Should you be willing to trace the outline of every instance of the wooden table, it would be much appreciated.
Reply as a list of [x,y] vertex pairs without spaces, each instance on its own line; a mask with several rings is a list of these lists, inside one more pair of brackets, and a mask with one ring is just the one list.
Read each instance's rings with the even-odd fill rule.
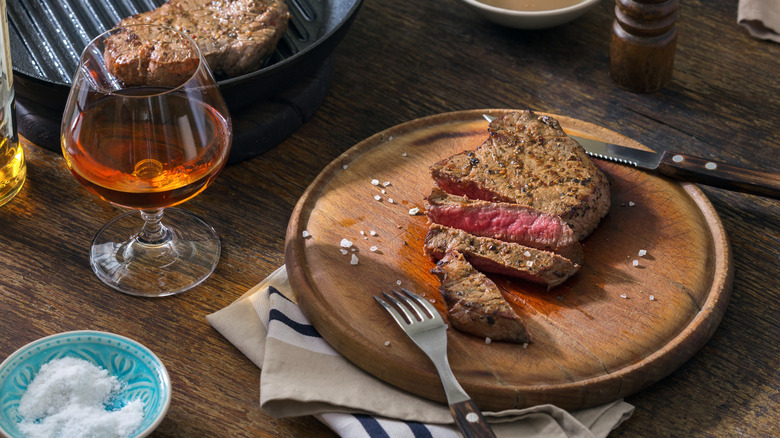
[[[204,316],[226,306],[283,263],[285,229],[296,200],[325,165],[360,140],[396,124],[436,113],[479,108],[527,108],[570,116],[607,127],[657,149],[670,148],[764,170],[780,170],[780,45],[753,39],[736,24],[736,2],[681,3],[678,25],[679,36],[672,84],[657,93],[635,94],[616,87],[608,76],[610,27],[613,19],[613,3],[605,0],[583,18],[557,29],[530,32],[502,28],[484,21],[456,0],[431,2],[366,0],[352,28],[335,53],[335,76],[328,97],[313,119],[281,145],[253,159],[229,167],[208,190],[185,206],[208,220],[223,239],[223,255],[214,275],[199,287],[175,297],[151,300],[121,295],[101,283],[89,269],[88,250],[93,234],[119,211],[89,195],[70,175],[60,155],[24,142],[29,164],[28,181],[18,197],[0,209],[0,359],[30,341],[57,332],[81,329],[107,330],[139,340],[160,355],[170,372],[174,393],[170,411],[154,437],[329,436],[333,433],[313,418],[273,419],[259,407],[259,370],[207,323]],[[636,406],[635,415],[612,436],[777,436],[780,419],[778,409],[780,316],[780,202],[716,189],[703,188],[722,218],[732,246],[735,270],[732,298],[722,323],[706,346],[673,374],[626,400]]]

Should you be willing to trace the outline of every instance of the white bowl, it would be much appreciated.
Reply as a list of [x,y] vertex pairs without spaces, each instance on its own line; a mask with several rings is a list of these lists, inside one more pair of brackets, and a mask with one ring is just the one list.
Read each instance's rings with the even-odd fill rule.
[[501,8],[489,5],[476,0],[461,0],[468,6],[478,14],[484,18],[501,25],[521,29],[528,29],[528,30],[549,28],[563,24],[573,20],[579,17],[585,13],[599,2],[599,0],[584,0],[574,5],[558,9],[539,11],[525,11]]

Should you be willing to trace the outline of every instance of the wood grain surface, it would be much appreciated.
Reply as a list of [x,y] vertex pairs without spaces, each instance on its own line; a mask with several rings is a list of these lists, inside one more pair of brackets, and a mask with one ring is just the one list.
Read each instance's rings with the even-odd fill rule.
[[[18,196],[0,209],[0,359],[28,342],[61,331],[84,329],[106,330],[129,337],[146,345],[161,358],[170,373],[173,391],[171,409],[152,437],[331,437],[336,435],[313,417],[273,418],[259,407],[260,371],[207,323],[204,316],[225,307],[284,263],[285,231],[297,200],[328,164],[359,142],[396,125],[430,115],[479,108],[531,108],[597,124],[658,150],[669,149],[765,171],[780,170],[780,80],[777,76],[780,45],[755,39],[736,23],[737,2],[726,0],[680,2],[677,25],[678,37],[672,82],[656,93],[635,94],[616,86],[609,77],[609,47],[615,4],[605,0],[580,19],[554,29],[534,31],[509,30],[483,20],[458,1],[366,0],[349,32],[334,53],[335,72],[326,99],[313,117],[279,146],[251,160],[229,166],[205,192],[183,205],[215,227],[223,242],[223,254],[215,273],[199,287],[175,297],[152,301],[117,294],[95,278],[88,264],[89,245],[95,232],[120,212],[88,194],[70,175],[60,155],[24,141],[30,175]],[[721,220],[731,245],[734,275],[731,297],[721,322],[708,342],[675,372],[625,399],[637,409],[610,437],[763,437],[780,435],[778,419],[780,312],[780,203],[776,200],[699,186]],[[713,256],[702,252],[697,259]]]
[[[727,306],[732,280],[729,246],[722,225],[711,206],[695,186],[683,188],[669,181],[623,165],[599,162],[611,182],[612,208],[595,232],[583,241],[585,262],[574,278],[551,290],[516,279],[492,275],[525,322],[534,342],[525,347],[516,344],[492,342],[451,329],[448,333],[448,350],[451,367],[462,386],[483,410],[500,410],[552,403],[570,410],[590,407],[628,396],[665,376],[689,359],[714,332]],[[501,110],[444,113],[408,122],[377,134],[351,148],[329,165],[305,192],[294,211],[287,234],[286,265],[298,302],[317,330],[347,358],[369,372],[414,394],[444,402],[446,398],[434,366],[371,297],[403,286],[435,303],[442,315],[447,313],[438,289],[439,282],[430,271],[434,264],[422,250],[428,223],[422,202],[433,186],[428,166],[453,154],[477,148],[489,135],[482,114],[499,115]],[[552,114],[570,132],[620,144],[636,143],[598,126]],[[340,248],[342,238],[352,242],[351,248]],[[420,214],[410,215],[411,208],[419,208]]]

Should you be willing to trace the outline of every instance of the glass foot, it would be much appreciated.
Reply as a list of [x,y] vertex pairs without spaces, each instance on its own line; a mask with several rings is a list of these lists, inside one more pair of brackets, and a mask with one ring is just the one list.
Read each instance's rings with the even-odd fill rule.
[[172,208],[153,212],[142,212],[132,211],[121,215],[101,229],[93,240],[90,259],[93,270],[104,283],[121,292],[132,295],[147,297],[161,297],[183,292],[203,282],[215,269],[219,259],[221,250],[220,240],[213,228],[193,214],[181,209]]

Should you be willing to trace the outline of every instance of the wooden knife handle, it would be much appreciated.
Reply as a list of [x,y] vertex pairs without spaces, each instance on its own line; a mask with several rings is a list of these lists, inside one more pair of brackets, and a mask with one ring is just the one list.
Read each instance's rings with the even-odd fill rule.
[[456,403],[450,405],[450,411],[462,433],[465,438],[495,438],[495,435],[477,406],[471,399],[465,401]]
[[766,172],[742,168],[724,163],[678,153],[665,152],[658,167],[659,173],[675,178],[730,190],[753,194],[776,199],[780,199],[780,173]]

